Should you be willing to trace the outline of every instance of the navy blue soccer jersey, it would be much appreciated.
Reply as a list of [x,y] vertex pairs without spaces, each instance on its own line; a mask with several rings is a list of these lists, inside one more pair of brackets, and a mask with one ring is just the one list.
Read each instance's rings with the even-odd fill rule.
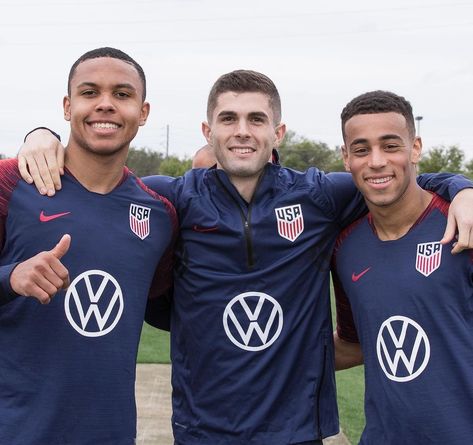
[[357,192],[349,174],[326,174],[314,168],[302,173],[268,163],[250,203],[244,201],[223,170],[194,170],[175,180],[151,177],[144,180],[151,188],[158,187],[176,206],[180,224],[180,235],[177,247],[171,325],[171,341],[173,400],[173,429],[178,445],[286,445],[312,441],[338,433],[333,354],[333,343],[329,293],[329,269],[332,250],[339,230],[365,211],[363,198]]
[[400,240],[382,241],[376,235],[369,215],[356,222],[345,230],[338,239],[334,257],[334,279],[337,301],[337,330],[341,339],[361,344],[365,365],[365,404],[366,424],[361,440],[361,444],[471,444],[473,432],[473,267],[471,250],[453,256],[450,252],[452,246],[439,244],[445,228],[448,204],[435,194],[430,204],[414,226]]
[[[35,188],[20,180],[16,160],[0,161],[0,224],[2,289],[0,311],[0,444],[19,445],[132,445],[136,441],[136,411],[134,395],[136,356],[150,284],[157,295],[170,286],[171,248],[177,222],[174,209],[168,201],[148,188],[125,168],[121,183],[107,195],[89,192],[67,171],[63,178],[63,190],[52,198],[39,196]],[[54,247],[64,233],[71,234],[71,247],[61,261],[69,270],[71,283],[68,289],[57,294],[48,305],[41,305],[36,299],[12,295],[8,275],[12,265]]]

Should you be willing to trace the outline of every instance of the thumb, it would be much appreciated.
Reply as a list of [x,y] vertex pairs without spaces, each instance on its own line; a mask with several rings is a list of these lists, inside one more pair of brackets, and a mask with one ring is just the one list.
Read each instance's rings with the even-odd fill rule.
[[71,241],[71,237],[69,234],[65,234],[51,251],[51,252],[56,258],[60,259],[66,254],[69,249]]
[[449,213],[448,215],[446,228],[442,239],[440,240],[441,244],[446,244],[452,241],[454,238],[456,231],[456,221],[454,217]]

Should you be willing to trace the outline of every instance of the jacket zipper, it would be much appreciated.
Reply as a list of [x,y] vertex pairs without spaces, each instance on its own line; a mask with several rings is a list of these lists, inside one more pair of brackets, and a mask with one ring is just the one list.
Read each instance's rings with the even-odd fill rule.
[[321,419],[320,416],[320,403],[321,391],[324,381],[327,356],[327,346],[326,341],[324,341],[323,358],[323,364],[322,373],[316,397],[317,411],[318,436],[318,437],[321,441],[322,437]]
[[243,227],[243,231],[246,242],[247,258],[247,266],[250,268],[254,266],[254,261],[253,246],[251,234],[251,214],[253,199],[253,197],[248,206],[248,216],[246,216],[237,200],[235,198],[229,191],[225,185],[221,180],[217,173],[216,177],[222,187],[227,194],[235,204],[239,211],[242,221]]

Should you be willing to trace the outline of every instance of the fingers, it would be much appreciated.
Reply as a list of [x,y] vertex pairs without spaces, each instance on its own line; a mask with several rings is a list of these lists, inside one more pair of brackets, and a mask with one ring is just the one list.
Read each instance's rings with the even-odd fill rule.
[[41,174],[44,175],[45,181],[45,184],[48,188],[51,184],[45,180],[47,179],[49,177],[52,181],[52,190],[61,190],[61,181],[60,176],[63,172],[63,167],[64,157],[62,149],[56,152],[62,154],[62,164],[60,165],[55,154],[49,151],[45,153],[45,162],[47,171],[41,171]]
[[[31,159],[28,163],[30,166],[30,172],[33,178],[34,182],[41,194],[46,194],[49,196],[53,196],[55,193],[55,185],[52,173],[48,164],[47,154],[39,153]],[[58,178],[59,176],[57,170],[54,170]]]
[[52,255],[54,255],[57,259],[61,259],[67,252],[69,249],[71,241],[71,237],[69,234],[65,234],[54,248],[50,251]]
[[[64,173],[65,154],[65,150],[62,144],[58,143],[56,154],[56,159],[58,170],[60,175],[63,175]],[[58,176],[59,182],[59,188],[57,188],[58,191],[61,187],[61,182],[59,177]]]
[[22,177],[27,183],[31,184],[33,183],[33,179],[29,172],[26,159],[23,155],[19,155],[18,158],[18,166],[20,173]]
[[52,250],[42,252],[31,258],[17,265],[13,270],[10,276],[10,283],[12,288],[17,294],[28,297],[34,297],[43,304],[49,303],[51,299],[59,290],[68,288],[70,282],[69,273],[67,269],[60,260],[70,247],[71,237],[66,233]]
[[469,226],[459,229],[458,239],[453,248],[451,252],[452,254],[456,254],[461,252],[464,250],[473,248],[473,239],[472,228]]
[[61,184],[60,175],[64,173],[64,148],[58,139],[52,135],[50,131],[43,129],[37,129],[28,135],[25,142],[21,147],[18,155],[20,172],[23,178],[29,183],[33,182],[41,194],[51,196],[55,195],[55,191],[61,189]]
[[449,214],[448,212],[447,223],[446,228],[442,239],[440,241],[441,244],[447,244],[453,240],[455,235],[456,229],[456,223],[455,219],[450,212]]

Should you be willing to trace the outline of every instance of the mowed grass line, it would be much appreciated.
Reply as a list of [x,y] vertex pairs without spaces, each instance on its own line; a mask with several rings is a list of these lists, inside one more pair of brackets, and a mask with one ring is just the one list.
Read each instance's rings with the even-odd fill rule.
[[[361,435],[365,421],[364,416],[363,402],[364,388],[364,374],[363,367],[358,367],[343,371],[336,372],[337,388],[337,394],[341,427],[344,433],[352,444],[357,444]],[[169,333],[154,328],[144,323],[138,354],[138,363],[170,363]]]

